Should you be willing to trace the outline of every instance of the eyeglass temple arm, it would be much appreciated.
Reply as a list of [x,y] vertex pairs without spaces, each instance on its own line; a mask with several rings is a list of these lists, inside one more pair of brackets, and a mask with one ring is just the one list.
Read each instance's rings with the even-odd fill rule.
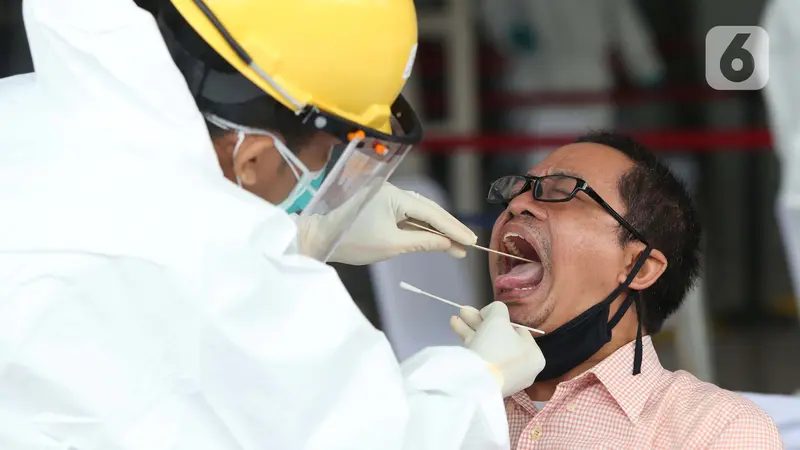
[[643,236],[621,216],[592,188],[584,183],[583,190],[594,200],[610,214],[637,239],[649,246],[649,244]]

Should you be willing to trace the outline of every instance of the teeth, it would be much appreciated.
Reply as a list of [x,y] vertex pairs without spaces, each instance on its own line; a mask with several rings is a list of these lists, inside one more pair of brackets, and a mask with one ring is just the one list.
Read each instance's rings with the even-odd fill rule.
[[522,291],[528,291],[536,289],[539,286],[534,286],[536,287],[528,287],[509,289],[503,289],[503,292]]
[[515,237],[522,238],[520,235],[512,232],[508,232],[503,236],[503,240],[506,247],[512,255],[522,257],[522,253],[516,246],[511,238],[511,237]]

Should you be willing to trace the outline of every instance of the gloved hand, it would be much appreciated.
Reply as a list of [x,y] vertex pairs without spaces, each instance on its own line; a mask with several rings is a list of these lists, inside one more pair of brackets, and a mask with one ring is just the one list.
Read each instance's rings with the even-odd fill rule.
[[[386,182],[365,207],[356,220],[345,233],[329,261],[355,265],[363,265],[375,263],[405,253],[425,251],[447,251],[455,257],[462,258],[467,254],[464,245],[476,244],[477,238],[474,233],[434,202],[416,193],[402,190]],[[305,246],[314,245],[315,239],[325,239],[326,221],[337,220],[348,216],[347,203],[341,206],[342,212],[337,211],[327,216],[298,217],[297,221],[301,252]],[[407,219],[414,219],[427,223],[449,237],[445,237],[415,228],[401,228],[400,223]]]
[[504,398],[529,387],[534,383],[536,376],[545,368],[545,359],[530,331],[512,326],[507,307],[504,303],[495,301],[479,311],[474,308],[461,308],[460,317],[451,318],[451,327],[464,341],[466,347],[474,351],[488,362],[492,371],[497,377]]

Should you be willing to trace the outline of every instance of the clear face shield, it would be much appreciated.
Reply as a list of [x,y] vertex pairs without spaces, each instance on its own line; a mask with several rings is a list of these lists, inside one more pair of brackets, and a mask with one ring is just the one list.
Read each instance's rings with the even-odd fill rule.
[[[301,216],[317,216],[325,226],[324,235],[326,239],[319,239],[316,246],[305,251],[308,256],[324,262],[329,259],[344,234],[355,221],[365,206],[374,196],[399,165],[415,143],[421,139],[421,126],[415,114],[404,98],[400,97],[393,106],[392,135],[388,136],[373,130],[360,130],[351,124],[338,123],[344,129],[352,129],[343,136],[341,132],[336,132],[337,125],[327,131],[343,139],[343,150],[318,190],[306,208],[302,211]],[[344,119],[334,119],[340,122]]]

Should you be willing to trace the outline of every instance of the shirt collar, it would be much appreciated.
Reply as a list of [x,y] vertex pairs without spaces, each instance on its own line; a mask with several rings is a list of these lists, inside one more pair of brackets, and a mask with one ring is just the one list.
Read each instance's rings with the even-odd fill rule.
[[[578,387],[587,387],[587,378],[594,377],[601,383],[624,412],[631,422],[636,423],[659,379],[665,370],[661,365],[651,340],[650,336],[643,336],[642,340],[643,348],[642,371],[637,375],[632,375],[632,363],[634,355],[635,341],[630,342],[617,350],[594,367],[573,379],[562,383],[563,388]],[[523,390],[511,396],[513,401],[532,414],[536,411],[533,402]]]
[[605,387],[610,394],[620,406],[632,422],[636,423],[646,403],[665,369],[661,365],[650,337],[645,335],[642,339],[643,350],[642,367],[641,373],[637,375],[632,375],[632,363],[634,356],[635,341],[626,344],[587,372],[593,374]]

